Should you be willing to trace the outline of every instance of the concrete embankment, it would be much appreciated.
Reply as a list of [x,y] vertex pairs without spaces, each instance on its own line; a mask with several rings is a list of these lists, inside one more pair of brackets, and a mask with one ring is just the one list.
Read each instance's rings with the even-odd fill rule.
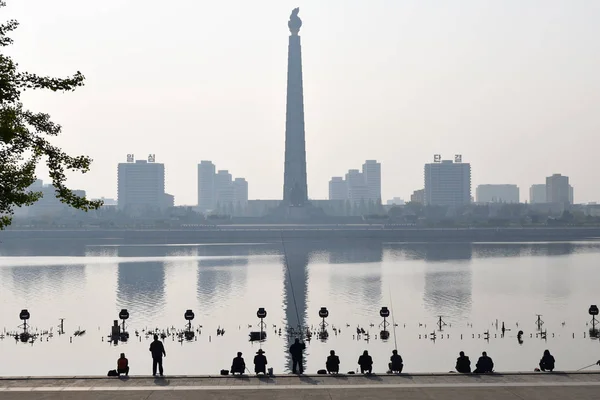
[[383,375],[361,376],[344,375],[336,376],[310,375],[298,377],[288,375],[262,378],[250,377],[169,377],[161,378],[143,377],[117,378],[84,377],[10,378],[0,379],[0,399],[73,399],[88,400],[120,398],[133,399],[217,399],[230,398],[259,399],[295,399],[299,398],[349,400],[369,398],[378,399],[392,399],[403,398],[415,400],[440,398],[468,400],[475,399],[503,400],[530,399],[558,400],[571,399],[597,399],[600,394],[600,373],[567,373],[555,372],[551,373],[518,373],[482,375],[436,374],[405,374],[397,376]]

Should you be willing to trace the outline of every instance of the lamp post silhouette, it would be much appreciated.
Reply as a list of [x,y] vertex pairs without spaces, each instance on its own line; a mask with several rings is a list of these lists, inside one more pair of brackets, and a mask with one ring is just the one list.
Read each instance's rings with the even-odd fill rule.
[[253,341],[262,341],[266,339],[266,333],[264,330],[266,327],[266,323],[264,323],[264,318],[266,318],[267,314],[266,310],[263,307],[259,308],[256,314],[257,316],[260,320],[259,327],[260,325],[260,332],[250,332],[250,340]]
[[120,336],[119,340],[123,341],[127,341],[129,335],[126,331],[126,326],[125,321],[130,318],[129,317],[129,313],[127,309],[122,309],[119,313],[119,317],[122,321]]
[[15,335],[15,339],[19,339],[23,342],[27,342],[31,336],[28,331],[28,326],[27,322],[30,318],[30,314],[28,310],[26,309],[22,309],[19,315],[19,319],[24,322],[21,326],[23,327],[23,332],[19,335]]
[[589,308],[588,312],[592,317],[592,322],[591,320],[592,325],[592,329],[590,331],[590,337],[596,337],[598,333],[598,329],[597,331],[596,326],[597,325],[599,321],[595,317],[599,314],[599,310],[597,306],[598,305],[591,305]]
[[184,316],[185,320],[188,321],[187,328],[187,329],[184,334],[187,340],[192,340],[194,337],[194,332],[192,329],[191,322],[195,317],[195,316],[194,312],[190,309],[189,309],[185,311]]
[[326,307],[321,307],[321,308],[318,313],[320,318],[322,318],[322,323],[321,321],[320,327],[319,338],[322,340],[326,340],[328,337],[328,333],[326,329],[327,324],[326,319],[329,315],[329,312]]
[[389,337],[389,332],[387,328],[390,324],[388,323],[386,319],[390,316],[390,312],[388,308],[384,306],[380,309],[379,316],[383,318],[383,322],[378,326],[383,326],[383,330],[380,333],[380,338],[383,340],[387,340]]

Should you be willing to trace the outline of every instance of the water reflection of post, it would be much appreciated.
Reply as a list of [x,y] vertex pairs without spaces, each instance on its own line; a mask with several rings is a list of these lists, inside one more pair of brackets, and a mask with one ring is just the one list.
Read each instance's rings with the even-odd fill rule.
[[[296,331],[301,330],[303,339],[305,334],[306,324],[308,273],[308,267],[310,255],[310,248],[308,243],[295,239],[289,240],[283,239],[282,252],[285,247],[284,262],[284,303],[286,320],[288,328],[292,328]],[[294,335],[287,336],[286,346],[284,350],[287,368],[291,371],[292,367],[291,355],[289,353],[289,348],[294,341],[296,337],[301,337]],[[306,357],[302,361],[305,364]]]

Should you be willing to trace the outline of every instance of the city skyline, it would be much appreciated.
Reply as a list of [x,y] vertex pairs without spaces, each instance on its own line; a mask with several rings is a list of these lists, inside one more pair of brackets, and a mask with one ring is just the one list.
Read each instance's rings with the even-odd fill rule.
[[[178,182],[193,182],[195,164],[208,158],[241,174],[252,183],[249,198],[281,198],[285,99],[285,22],[291,9],[300,5],[304,21],[303,36],[307,50],[304,55],[307,172],[310,198],[327,198],[328,179],[343,167],[368,157],[382,162],[383,199],[408,196],[422,185],[421,166],[431,153],[465,153],[473,166],[472,184],[515,183],[523,192],[557,170],[570,177],[580,203],[599,200],[600,190],[595,185],[600,172],[589,168],[599,125],[594,109],[600,100],[599,53],[588,50],[600,29],[597,25],[598,9],[591,0],[571,4],[556,1],[506,2],[482,5],[478,1],[464,0],[464,5],[398,4],[385,1],[361,2],[282,1],[260,9],[239,0],[232,4],[148,6],[149,2],[108,0],[93,11],[80,8],[74,0],[9,2],[4,13],[21,21],[11,52],[23,67],[50,74],[64,75],[79,69],[87,76],[86,87],[66,97],[27,92],[23,99],[28,108],[48,112],[64,129],[64,135],[53,141],[70,152],[88,154],[95,160],[88,175],[70,175],[70,187],[84,189],[90,197],[116,197],[114,166],[129,152],[155,153],[168,166],[166,192],[176,195],[176,204],[196,204],[195,187]],[[178,22],[159,34],[153,27],[172,15]],[[40,167],[38,177],[47,181],[46,171]],[[155,76],[169,76],[173,79],[157,82]],[[567,136],[570,152],[563,151]],[[110,116],[110,121],[99,120],[99,116]]]

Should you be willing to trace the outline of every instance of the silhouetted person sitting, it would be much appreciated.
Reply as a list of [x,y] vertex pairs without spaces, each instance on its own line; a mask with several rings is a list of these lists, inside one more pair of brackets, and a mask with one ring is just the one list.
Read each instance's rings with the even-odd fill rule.
[[471,363],[469,357],[465,355],[463,351],[460,351],[458,359],[457,357],[456,366],[456,371],[460,373],[471,373]]
[[486,352],[483,352],[476,365],[476,369],[475,369],[474,373],[489,373],[493,372],[494,365],[492,359],[488,357]]
[[125,354],[121,353],[120,357],[117,361],[117,371],[118,375],[123,374],[125,374],[125,376],[128,376],[129,371],[128,360],[125,356]]
[[299,373],[303,375],[303,367],[302,363],[303,355],[303,351],[306,347],[305,343],[300,343],[299,338],[295,338],[295,343],[291,345],[289,351],[292,357],[293,368],[291,373],[296,374],[297,369],[296,368],[297,364],[299,367]]
[[246,368],[244,359],[242,357],[242,353],[238,352],[236,357],[233,359],[231,369],[231,373],[233,374],[240,373],[238,374],[242,374],[244,373]]
[[153,376],[156,376],[157,365],[158,365],[160,376],[163,376],[163,370],[162,359],[166,354],[163,343],[159,340],[158,335],[154,334],[154,340],[151,344],[149,350],[151,352],[153,360]]
[[330,374],[335,374],[339,373],[339,367],[340,361],[338,356],[336,355],[334,350],[330,350],[330,356],[327,357],[326,366],[327,372]]
[[391,373],[401,373],[403,369],[403,362],[402,357],[398,354],[397,350],[393,350],[392,355],[390,358],[389,369]]
[[255,372],[258,376],[259,373],[266,374],[266,371],[267,359],[264,355],[264,351],[261,349],[259,349],[256,356],[254,358]]
[[371,356],[369,355],[367,350],[365,350],[358,360],[358,363],[363,374],[366,373],[370,374],[372,373],[372,369],[373,361]]
[[555,361],[554,357],[550,354],[549,350],[545,350],[542,359],[541,359],[539,364],[541,371],[547,371],[552,372],[555,367]]

